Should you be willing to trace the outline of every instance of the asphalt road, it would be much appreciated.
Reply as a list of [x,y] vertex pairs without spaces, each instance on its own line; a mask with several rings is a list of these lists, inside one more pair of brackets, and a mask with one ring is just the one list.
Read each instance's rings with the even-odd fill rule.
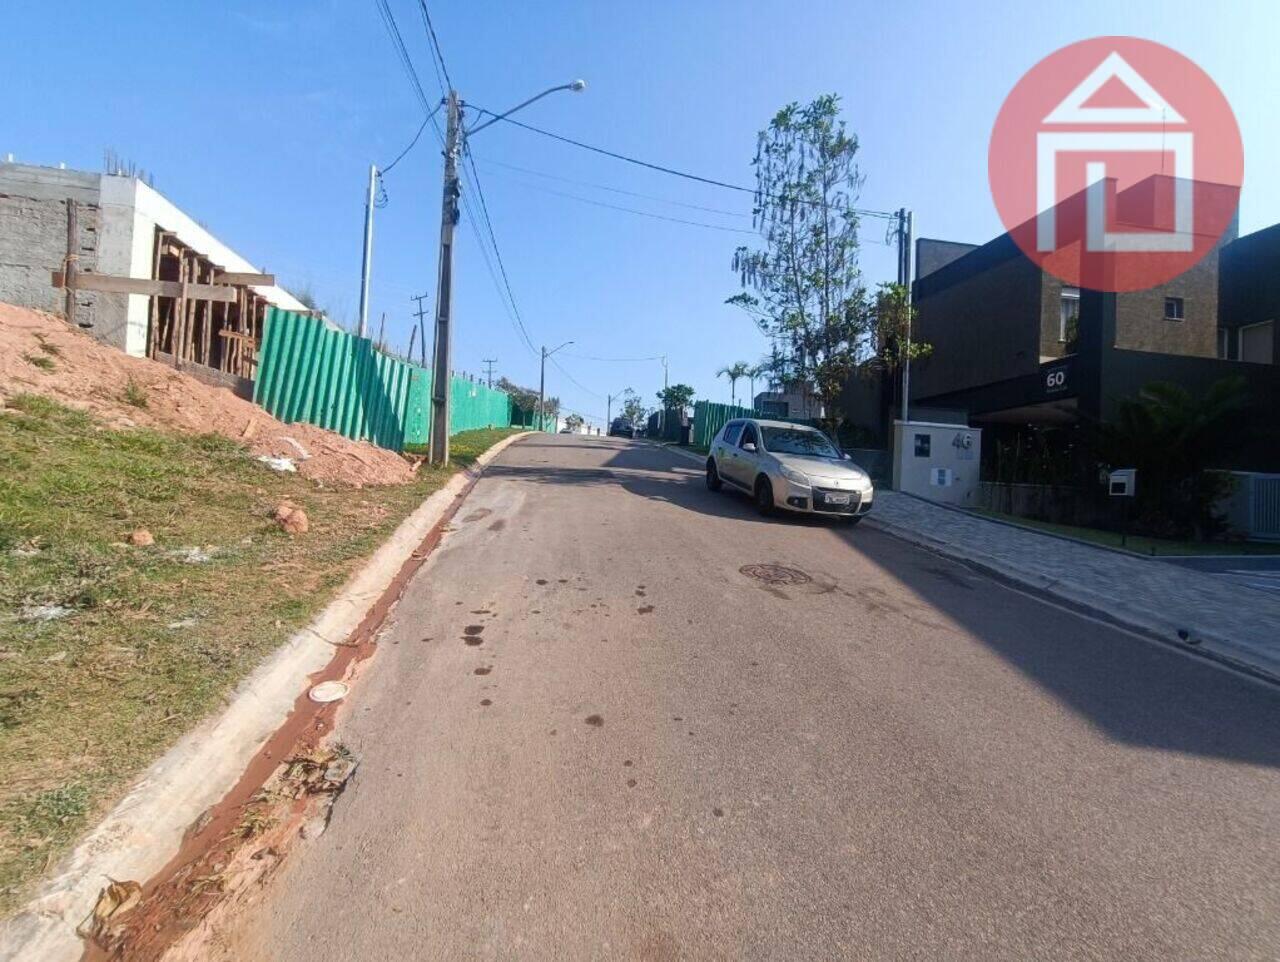
[[[232,941],[235,958],[294,962],[430,959],[1276,959],[1280,953],[1280,695],[1276,690],[1020,594],[869,527],[758,518],[744,497],[706,492],[697,464],[643,442],[540,435],[512,446],[485,475],[402,602],[373,662],[352,692],[340,733],[362,760],[323,837],[300,845]],[[753,563],[798,568],[809,581],[772,586],[740,571]]]

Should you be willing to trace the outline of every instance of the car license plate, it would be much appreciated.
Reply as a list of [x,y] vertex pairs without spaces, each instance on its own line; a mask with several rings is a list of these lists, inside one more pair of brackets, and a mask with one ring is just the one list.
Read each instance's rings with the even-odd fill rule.
[[848,505],[850,502],[850,495],[846,493],[838,494],[828,494],[824,495],[826,503],[836,505]]

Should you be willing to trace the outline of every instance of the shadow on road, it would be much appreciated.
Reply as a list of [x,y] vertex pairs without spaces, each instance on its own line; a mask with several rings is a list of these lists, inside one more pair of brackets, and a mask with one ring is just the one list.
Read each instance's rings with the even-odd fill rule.
[[[1028,599],[977,572],[865,526],[854,528],[817,516],[760,517],[745,494],[707,491],[702,470],[695,462],[654,446],[610,440],[605,466],[575,467],[570,464],[490,465],[487,475],[554,485],[613,485],[632,495],[700,514],[756,526],[768,537],[833,538],[887,574],[1045,690],[1118,742],[1280,768],[1280,691],[1246,679],[1047,604]],[[519,447],[565,447],[557,444],[525,445]],[[791,555],[803,553],[803,546],[792,546]]]

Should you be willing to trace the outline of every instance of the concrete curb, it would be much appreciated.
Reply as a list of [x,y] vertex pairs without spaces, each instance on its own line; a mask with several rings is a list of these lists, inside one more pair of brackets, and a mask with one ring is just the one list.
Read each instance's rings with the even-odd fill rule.
[[[1274,684],[1280,684],[1280,659],[1259,658],[1257,650],[1199,625],[1185,640],[1178,634],[1185,628],[1170,621],[1163,611],[1143,608],[1134,598],[1125,610],[1115,610],[1114,600],[1068,583],[1030,577],[1022,570],[956,544],[927,536],[885,520],[882,516],[871,514],[865,524],[939,555],[964,564],[1005,584],[1184,652],[1224,665],[1249,676]],[[949,505],[936,505],[985,521],[1079,544],[1088,548],[1123,555],[1141,561],[1164,563],[1162,558],[1143,555],[977,515]],[[665,445],[656,445],[701,463],[705,458],[689,451]]]
[[1135,598],[1124,609],[1117,609],[1114,600],[1070,583],[1029,576],[1022,570],[956,544],[927,536],[876,516],[867,520],[872,527],[934,553],[962,563],[1001,582],[1189,654],[1222,664],[1242,673],[1275,684],[1280,684],[1280,660],[1259,657],[1257,650],[1199,625],[1183,639],[1180,635],[1185,629],[1169,620],[1163,611],[1142,607]]
[[186,830],[235,785],[245,767],[288,716],[311,676],[333,660],[337,648],[358,626],[427,535],[488,465],[509,445],[533,432],[522,432],[498,442],[424,501],[396,530],[311,624],[300,630],[241,683],[222,712],[203,721],[146,770],[116,807],[59,865],[55,874],[21,912],[0,925],[0,962],[74,962],[82,957],[86,945],[75,933],[76,926],[89,914],[106,879],[145,881],[158,873],[177,852]]

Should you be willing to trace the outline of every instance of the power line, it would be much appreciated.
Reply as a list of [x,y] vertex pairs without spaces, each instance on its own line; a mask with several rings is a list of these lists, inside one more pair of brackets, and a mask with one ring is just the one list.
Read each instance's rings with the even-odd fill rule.
[[419,0],[419,5],[425,28],[429,37],[434,60],[438,65],[438,70],[443,73],[443,80],[447,90],[455,89],[447,68],[434,26],[425,0]]
[[640,357],[601,357],[576,354],[566,351],[563,356],[595,362],[639,362],[660,361],[663,356]]
[[612,210],[684,225],[735,233],[756,235],[757,231],[753,229],[732,227],[670,216],[609,203],[588,198],[548,187],[519,182],[528,189],[542,192],[574,200],[586,204]]
[[[722,188],[755,195],[759,193],[758,189],[710,178],[639,159],[604,148],[592,145],[501,115],[480,107],[474,107],[477,111],[521,128],[582,149],[645,168],[678,177]],[[896,213],[854,208],[847,208],[848,212],[862,216],[889,219],[896,218]],[[817,201],[806,201],[800,198],[778,198],[772,194],[770,198],[817,204]]]
[[590,395],[598,399],[604,399],[604,396],[587,388],[578,381],[553,357],[548,357],[552,364],[573,384],[581,390]]
[[391,163],[379,169],[379,176],[389,173],[408,152],[415,146],[426,127],[435,117],[443,105],[443,101],[425,117],[425,118],[410,142]]
[[464,140],[463,151],[464,161],[469,162],[477,197],[479,201],[484,220],[508,297],[511,303],[520,332],[531,351],[535,349],[526,329],[513,293],[509,279],[488,211],[485,196],[479,179],[479,175],[471,156],[469,148]]
[[684,202],[672,199],[597,183],[557,175],[486,158],[477,158],[476,162],[484,165],[500,167],[566,183],[578,185],[696,210],[734,217],[749,218],[751,214],[741,211],[731,211],[718,208]]
[[388,0],[375,0],[375,4],[391,39],[403,69],[424,110],[429,112],[430,104],[417,73],[393,14],[388,4]]

